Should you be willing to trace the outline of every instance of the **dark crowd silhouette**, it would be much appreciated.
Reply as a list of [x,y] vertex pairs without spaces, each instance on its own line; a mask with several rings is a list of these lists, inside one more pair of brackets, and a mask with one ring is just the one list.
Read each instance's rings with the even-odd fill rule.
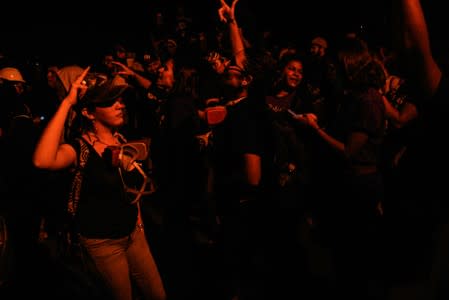
[[426,6],[422,7],[419,0],[397,0],[382,4],[391,28],[372,37],[362,28],[331,34],[311,25],[307,32],[281,24],[250,28],[238,0],[220,0],[211,22],[199,22],[180,4],[173,6],[169,19],[163,11],[156,11],[150,32],[137,44],[114,38],[97,56],[41,57],[0,50],[0,162],[0,299],[18,299],[30,295],[68,299],[248,300],[277,299],[326,299],[333,298],[377,300],[421,299],[440,300],[449,298],[449,206],[445,197],[447,158],[444,137],[449,90],[445,57],[436,52]]

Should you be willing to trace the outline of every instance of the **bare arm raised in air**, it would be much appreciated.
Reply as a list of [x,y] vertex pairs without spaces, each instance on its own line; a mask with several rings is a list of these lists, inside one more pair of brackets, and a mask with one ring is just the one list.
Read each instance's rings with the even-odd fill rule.
[[75,162],[76,158],[75,150],[68,144],[60,144],[60,138],[62,133],[63,133],[65,121],[71,109],[78,101],[78,94],[83,92],[87,88],[83,81],[90,68],[88,66],[79,77],[73,82],[69,92],[65,99],[61,103],[58,109],[49,122],[42,134],[37,144],[33,157],[33,162],[36,167],[46,169],[54,170],[66,168]]
[[229,25],[230,39],[232,47],[232,52],[237,66],[243,69],[245,68],[246,60],[247,59],[246,54],[244,41],[237,23],[235,16],[235,6],[239,0],[233,0],[231,6],[228,5],[225,0],[220,0],[221,6],[218,11],[219,17],[221,21]]
[[127,66],[117,61],[112,61],[112,64],[119,66],[121,69],[121,71],[117,72],[117,74],[127,76],[134,78],[137,82],[142,88],[147,89],[152,85],[152,81],[136,72]]

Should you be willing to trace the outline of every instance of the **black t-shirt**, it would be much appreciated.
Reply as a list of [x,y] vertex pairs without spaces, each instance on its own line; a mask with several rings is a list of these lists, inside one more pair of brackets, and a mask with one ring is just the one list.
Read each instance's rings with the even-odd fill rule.
[[385,122],[386,118],[384,105],[380,94],[375,89],[370,89],[365,92],[358,93],[350,93],[342,104],[334,131],[335,137],[338,141],[346,142],[349,136],[353,132],[362,132],[368,135],[368,140],[363,146],[358,153],[354,155],[349,163],[352,165],[367,165],[376,166],[380,163],[381,149],[385,132]]
[[[137,219],[137,205],[131,205],[124,189],[121,176],[117,167],[113,167],[108,160],[102,158],[89,143],[89,154],[84,168],[82,172],[83,176],[82,181],[79,204],[77,211],[77,220],[79,233],[84,236],[90,238],[119,238],[130,234],[135,227]],[[79,143],[72,143],[78,154],[80,150]]]
[[248,98],[233,106],[227,107],[228,112],[225,120],[214,128],[212,140],[213,146],[213,162],[215,169],[216,194],[230,205],[238,203],[238,195],[240,188],[245,182],[243,168],[244,159],[244,154],[255,154],[263,157],[263,134],[255,105],[252,100]]

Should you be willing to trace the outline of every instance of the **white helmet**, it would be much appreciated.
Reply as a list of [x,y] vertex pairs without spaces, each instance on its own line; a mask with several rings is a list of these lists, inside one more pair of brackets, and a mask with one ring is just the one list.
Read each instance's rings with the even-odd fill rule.
[[22,75],[18,69],[10,67],[5,67],[0,70],[0,78],[10,81],[14,81],[21,82],[25,83],[26,82],[23,78]]

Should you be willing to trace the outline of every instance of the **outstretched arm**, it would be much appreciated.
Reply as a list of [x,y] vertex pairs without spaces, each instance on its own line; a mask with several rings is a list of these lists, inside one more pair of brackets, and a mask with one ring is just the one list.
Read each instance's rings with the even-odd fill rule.
[[246,60],[246,56],[244,40],[241,34],[241,30],[238,26],[235,16],[235,6],[239,0],[233,0],[233,1],[230,7],[224,0],[220,0],[221,6],[218,11],[220,20],[221,21],[229,25],[230,39],[232,47],[232,52],[237,66],[243,69],[245,68]]
[[400,21],[400,38],[402,45],[410,56],[408,63],[413,71],[416,82],[419,86],[423,96],[427,98],[435,94],[442,76],[441,70],[434,59],[432,55],[428,29],[423,10],[421,5],[420,0],[396,0],[393,15],[402,14]]
[[144,89],[148,89],[152,85],[152,81],[149,79],[141,75],[122,63],[117,61],[112,61],[112,64],[119,66],[121,69],[121,71],[117,72],[117,74],[127,76],[125,77],[130,77],[134,78],[139,85]]
[[33,162],[35,166],[39,168],[55,170],[65,168],[75,162],[76,158],[76,154],[73,148],[67,144],[60,144],[60,138],[62,133],[63,133],[65,121],[71,109],[77,102],[79,93],[86,89],[86,87],[83,83],[84,78],[91,67],[87,67],[83,72],[73,83],[67,96],[61,103],[58,109],[44,130],[37,144],[33,157]]
[[[366,133],[359,131],[354,131],[349,134],[347,141],[343,142],[338,140],[329,134],[322,128],[319,126],[317,117],[313,114],[306,114],[306,119],[305,123],[315,129],[318,135],[332,148],[341,156],[345,159],[349,160],[360,151],[368,139],[368,135]],[[296,116],[295,119],[300,120]]]

